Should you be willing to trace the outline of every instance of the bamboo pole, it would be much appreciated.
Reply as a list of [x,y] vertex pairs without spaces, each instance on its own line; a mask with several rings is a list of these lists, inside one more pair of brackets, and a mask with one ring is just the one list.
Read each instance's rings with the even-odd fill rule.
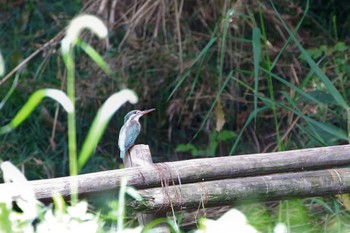
[[[229,178],[253,176],[275,173],[310,170],[343,166],[350,164],[350,145],[326,147],[271,153],[243,155],[189,160],[173,162],[159,163],[137,167],[99,172],[80,175],[77,176],[78,188],[79,194],[88,194],[114,190],[119,188],[121,177],[125,176],[128,177],[128,185],[138,188],[149,188],[164,185],[171,183],[178,184],[192,183],[196,182]],[[37,180],[29,182],[34,188],[37,199],[50,199],[53,193],[59,193],[63,196],[68,196],[70,192],[71,177],[63,177],[59,178]],[[7,192],[15,199],[19,197],[14,184],[9,183],[7,184],[0,184],[0,193]],[[138,148],[137,144],[134,148]]]
[[309,197],[340,194],[350,192],[350,168],[342,168],[338,169],[333,169],[292,173],[276,174],[261,176],[219,180],[172,186],[160,188],[155,188],[139,190],[139,192],[145,201],[139,202],[134,201],[130,202],[130,206],[137,211],[148,212],[156,212],[160,213],[172,210],[193,210],[204,207],[211,207],[241,204],[250,201],[257,201],[276,200],[303,197]]
[[[134,146],[130,149],[130,153],[127,152],[125,157],[123,161],[126,168],[131,167],[142,167],[146,166],[151,167],[149,166],[153,165],[153,161],[151,155],[148,145],[136,145],[138,146]],[[151,213],[140,213],[138,214],[137,215],[138,221],[140,225],[145,226],[149,223],[156,219],[163,217],[163,218],[167,216],[163,214]],[[166,233],[170,233],[170,230],[167,224],[158,224],[158,225],[152,228],[152,232]]]

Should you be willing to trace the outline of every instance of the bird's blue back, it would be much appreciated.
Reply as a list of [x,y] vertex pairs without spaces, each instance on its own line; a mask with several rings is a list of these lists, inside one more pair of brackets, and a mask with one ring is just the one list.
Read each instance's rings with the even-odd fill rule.
[[125,139],[125,149],[128,150],[135,142],[135,141],[141,130],[141,127],[139,123],[135,121],[131,121],[130,124],[131,125],[128,125],[128,135]]

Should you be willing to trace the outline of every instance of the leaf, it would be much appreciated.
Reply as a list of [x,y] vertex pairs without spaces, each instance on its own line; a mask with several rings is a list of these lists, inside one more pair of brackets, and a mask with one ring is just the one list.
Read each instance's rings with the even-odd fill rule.
[[100,19],[95,16],[86,14],[87,15],[81,15],[72,20],[69,25],[67,29],[65,37],[62,40],[61,45],[62,53],[69,53],[71,46],[76,44],[79,36],[81,33],[83,29],[88,29],[95,34],[100,38],[105,38],[108,34],[108,30],[106,26],[101,19]]
[[0,228],[0,232],[13,232],[12,229],[11,212],[11,208],[6,205],[8,204],[2,201],[4,200],[0,200],[3,202],[0,202],[0,215],[1,221]]
[[181,144],[177,146],[176,149],[177,152],[185,152],[192,151],[196,150],[196,147],[194,145],[190,144]]
[[77,41],[77,45],[79,45],[81,49],[83,49],[88,56],[107,74],[110,75],[112,72],[110,68],[107,63],[106,63],[98,52],[92,47],[90,45],[79,39]]
[[[318,90],[313,90],[315,91],[306,92],[307,94],[315,99],[321,103],[328,104],[332,104],[336,105],[338,104],[332,95],[326,92]],[[309,103],[315,103],[312,101],[308,98],[304,96],[301,96],[298,101],[300,102]]]
[[349,212],[350,210],[350,194],[339,194],[341,195],[337,195],[338,200],[341,202],[342,206],[344,206]]
[[0,135],[3,134],[7,133],[19,126],[23,121],[29,117],[29,116],[34,110],[42,100],[45,96],[51,98],[60,103],[63,108],[69,113],[73,112],[74,111],[74,107],[72,103],[65,93],[59,90],[53,89],[40,89],[33,93],[25,104],[11,121],[10,123],[0,128]]
[[337,42],[335,46],[335,49],[340,52],[343,52],[348,49],[348,46],[343,42]]
[[[19,74],[20,73],[17,73],[14,80],[12,85],[10,89],[8,91],[4,98],[1,100],[0,105],[0,110],[1,110],[3,106],[4,106],[6,102],[10,97],[14,91],[18,84]],[[1,75],[1,53],[0,55],[0,77]]]
[[224,130],[218,133],[218,140],[221,141],[226,141],[235,137],[236,137],[236,133],[232,131],[228,130]]
[[331,135],[335,137],[336,139],[341,140],[347,141],[348,140],[348,136],[347,136],[346,132],[345,132],[341,129],[333,125],[317,121],[311,118],[306,117],[307,120],[309,124],[312,124],[320,129],[321,129]]
[[223,126],[225,123],[225,114],[222,107],[220,99],[219,100],[217,103],[216,108],[216,131],[220,132],[221,131]]
[[209,147],[206,151],[206,155],[209,156],[214,156],[215,154],[218,143],[217,137],[217,133],[215,132],[210,135],[210,142]]
[[98,111],[96,116],[90,128],[87,136],[83,144],[78,160],[78,169],[80,171],[90,157],[92,153],[95,149],[109,121],[113,115],[122,105],[128,101],[133,104],[137,103],[138,99],[135,93],[128,89],[124,89],[114,94],[107,99]]
[[65,202],[64,199],[61,194],[57,193],[54,193],[52,196],[52,197],[54,204],[54,211],[57,216],[62,216],[66,213],[67,207]]

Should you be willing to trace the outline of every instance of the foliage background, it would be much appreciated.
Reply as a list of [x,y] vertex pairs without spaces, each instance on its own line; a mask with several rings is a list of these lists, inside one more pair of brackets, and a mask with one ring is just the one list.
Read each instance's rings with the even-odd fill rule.
[[[8,73],[33,53],[40,52],[30,60],[19,67],[17,86],[13,94],[0,111],[0,121],[2,125],[10,121],[32,92],[40,88],[51,87],[65,90],[65,70],[58,48],[66,26],[73,17],[83,12],[98,15],[108,26],[110,33],[108,40],[101,43],[88,33],[84,34],[84,39],[95,46],[113,69],[113,75],[107,76],[88,58],[78,51],[76,57],[77,69],[76,88],[78,113],[77,117],[78,145],[82,143],[97,110],[108,96],[125,86],[132,89],[141,97],[138,106],[127,105],[113,119],[95,153],[82,172],[88,172],[119,168],[122,162],[118,159],[117,138],[124,114],[133,109],[144,109],[156,107],[157,111],[141,119],[143,130],[137,142],[149,144],[155,161],[172,161],[192,158],[277,151],[348,143],[349,127],[347,111],[334,98],[329,89],[314,72],[314,67],[309,66],[294,43],[287,43],[290,36],[269,1],[225,0],[191,1],[88,1],[27,1],[0,1],[0,48],[5,60]],[[347,101],[349,97],[349,13],[350,5],[344,1],[311,1],[308,6],[305,1],[292,0],[282,1],[277,0],[273,3],[291,31],[297,30],[296,38],[332,82],[342,97]],[[0,151],[2,160],[10,160],[24,171],[27,178],[32,179],[56,177],[68,175],[66,116],[53,102],[45,101],[25,123],[13,132],[1,137]],[[253,32],[258,27],[261,33],[260,71],[254,72],[256,52],[253,47]],[[319,103],[309,102],[293,88],[273,79],[274,74],[317,99]],[[4,97],[15,81],[15,74],[0,81],[0,96]],[[268,107],[250,120],[254,109]],[[312,118],[318,124],[312,124],[302,116]],[[298,25],[306,9],[308,9],[300,27]],[[235,9],[231,15],[226,15],[229,9]],[[257,94],[254,89],[258,79]]]

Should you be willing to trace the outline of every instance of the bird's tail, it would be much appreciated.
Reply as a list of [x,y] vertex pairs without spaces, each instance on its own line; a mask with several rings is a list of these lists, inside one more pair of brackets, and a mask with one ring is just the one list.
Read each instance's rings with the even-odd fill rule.
[[123,159],[124,159],[125,153],[125,151],[124,150],[120,150],[120,158]]

